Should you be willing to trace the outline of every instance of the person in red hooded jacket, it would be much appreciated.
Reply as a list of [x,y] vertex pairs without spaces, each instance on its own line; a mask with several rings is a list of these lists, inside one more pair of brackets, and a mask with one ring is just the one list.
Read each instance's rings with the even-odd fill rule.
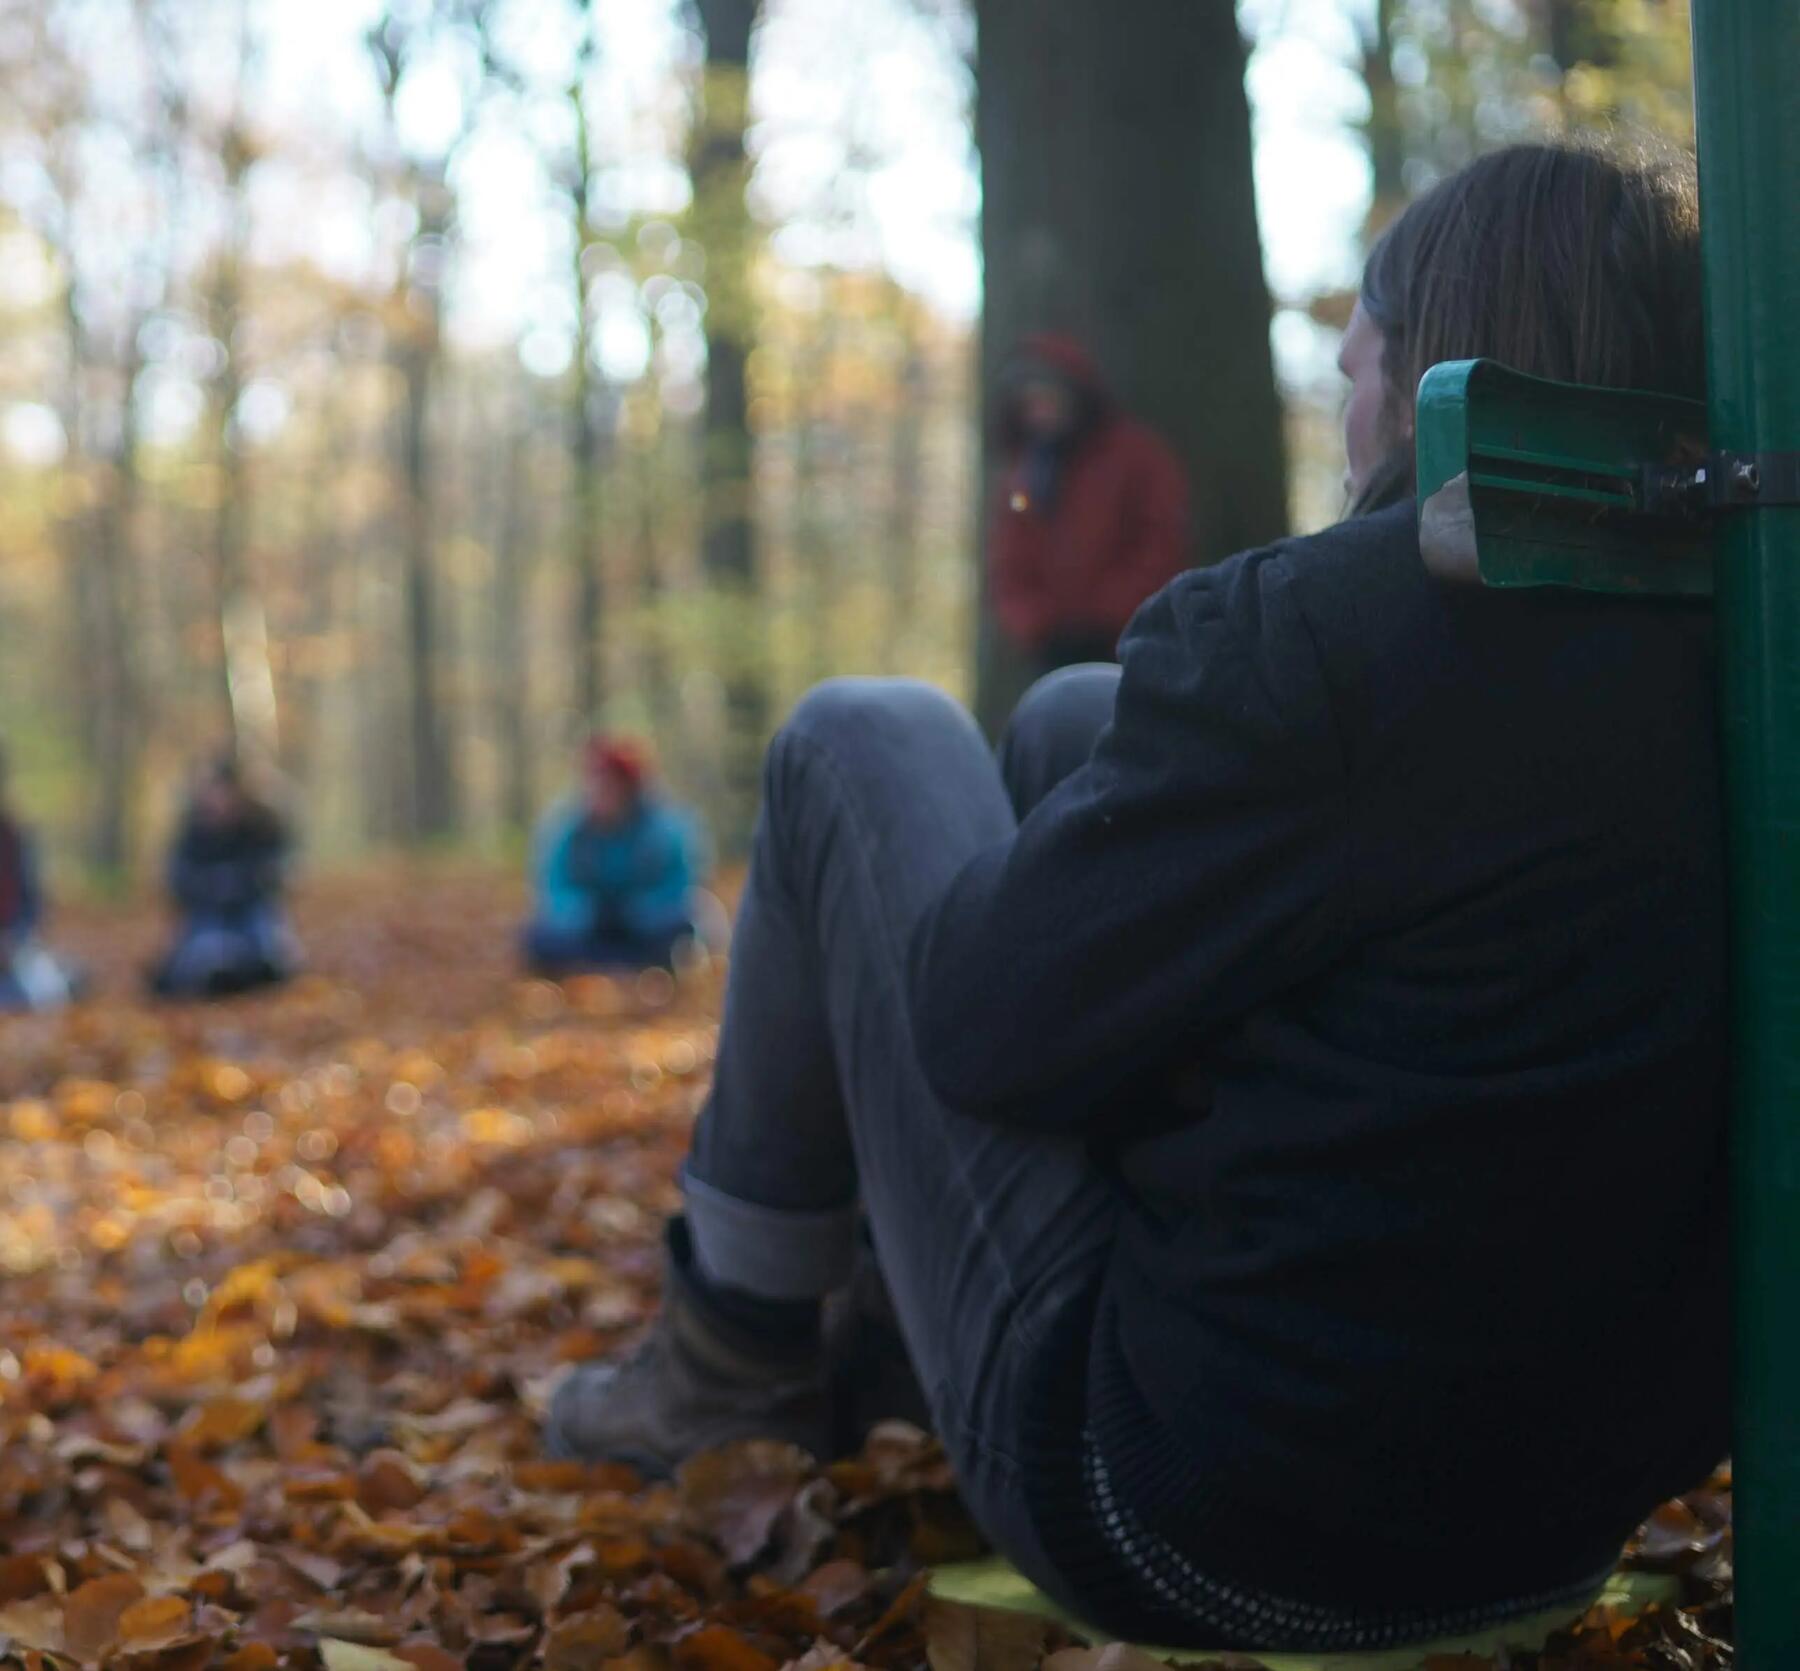
[[1088,351],[1067,337],[1045,334],[1025,338],[1006,367],[997,420],[1003,462],[991,515],[988,543],[992,602],[1001,627],[1039,674],[1074,663],[1115,660],[1117,640],[1139,605],[1188,567],[1188,484],[1181,464],[1159,435],[1118,408]]

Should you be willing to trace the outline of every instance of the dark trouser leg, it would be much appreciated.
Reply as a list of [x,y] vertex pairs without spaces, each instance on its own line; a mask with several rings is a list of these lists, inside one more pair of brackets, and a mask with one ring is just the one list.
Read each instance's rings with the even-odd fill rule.
[[527,966],[541,973],[552,974],[581,967],[586,959],[590,936],[585,930],[571,930],[535,920],[526,927],[521,938],[521,950]]
[[970,716],[930,687],[898,681],[836,681],[806,697],[769,751],[764,803],[736,937],[713,1096],[697,1128],[687,1187],[688,1221],[700,1269],[708,1280],[781,1301],[823,1296],[847,1280],[865,1213],[907,1344],[972,1508],[990,1535],[1035,1578],[1049,1576],[1027,1513],[1019,1431],[1038,1350],[1060,1321],[1088,1301],[1112,1244],[1114,1199],[1078,1144],[983,1125],[944,1107],[931,1093],[914,1057],[905,1014],[905,959],[913,926],[968,857],[1016,827],[1008,791]]

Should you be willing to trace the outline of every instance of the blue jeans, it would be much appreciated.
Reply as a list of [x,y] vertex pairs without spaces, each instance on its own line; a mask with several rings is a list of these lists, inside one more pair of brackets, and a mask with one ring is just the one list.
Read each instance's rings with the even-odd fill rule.
[[913,925],[972,853],[1013,833],[1021,815],[1086,758],[1112,710],[1118,670],[1083,666],[1050,676],[1026,696],[996,760],[967,712],[931,686],[900,680],[835,680],[806,696],[768,750],[763,804],[737,924],[713,1093],[697,1125],[686,1180],[686,1211],[696,1258],[706,1279],[771,1299],[820,1298],[848,1281],[865,1217],[904,1338],[968,1504],[987,1535],[1042,1587],[1066,1595],[1033,1525],[1024,1439],[1042,1391],[1043,1370],[1090,1308],[1113,1241],[1118,1206],[1080,1142],[1011,1131],[970,1120],[935,1099],[914,1057],[905,1011],[905,959]]
[[155,989],[168,996],[222,995],[286,980],[299,961],[293,935],[279,904],[266,902],[229,911],[200,910],[183,918],[175,942],[152,978]]
[[686,921],[660,934],[632,935],[621,929],[610,931],[573,930],[542,922],[530,923],[522,936],[522,949],[526,962],[535,970],[547,975],[588,971],[629,970],[672,966],[677,946],[694,933],[693,924]]

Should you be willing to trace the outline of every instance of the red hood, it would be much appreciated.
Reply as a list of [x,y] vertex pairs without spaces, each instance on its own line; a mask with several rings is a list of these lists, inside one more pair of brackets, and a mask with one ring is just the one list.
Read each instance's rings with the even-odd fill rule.
[[1069,382],[1081,399],[1082,415],[1077,427],[1078,434],[1090,431],[1111,412],[1112,398],[1094,356],[1079,340],[1064,333],[1046,332],[1024,335],[1009,355],[1002,370],[1002,396],[996,412],[996,432],[1001,445],[1011,450],[1021,442],[1011,390],[1023,372],[1033,368],[1048,369]]
[[1021,340],[1012,357],[1013,366],[1032,363],[1051,369],[1091,396],[1105,398],[1105,384],[1097,363],[1090,351],[1074,337],[1059,333],[1045,332],[1028,335]]

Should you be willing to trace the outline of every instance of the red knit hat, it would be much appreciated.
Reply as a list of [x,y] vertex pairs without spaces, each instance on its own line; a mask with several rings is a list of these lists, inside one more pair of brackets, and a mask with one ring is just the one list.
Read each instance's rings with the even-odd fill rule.
[[597,736],[589,739],[584,751],[585,770],[590,779],[606,776],[613,777],[634,791],[642,790],[650,774],[650,763],[645,749],[632,739]]

